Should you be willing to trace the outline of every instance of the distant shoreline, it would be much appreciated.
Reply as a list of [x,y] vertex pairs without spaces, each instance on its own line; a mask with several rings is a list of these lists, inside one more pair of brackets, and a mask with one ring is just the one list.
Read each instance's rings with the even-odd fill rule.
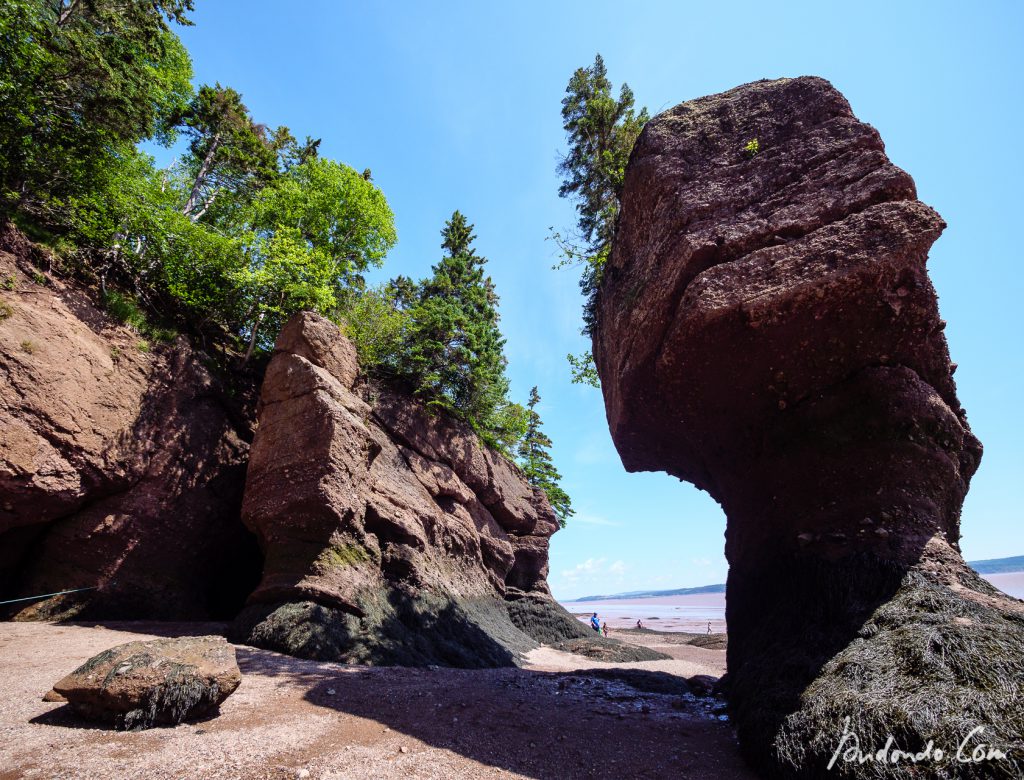
[[[727,586],[723,583],[702,586],[663,590],[634,591],[607,595],[592,595],[569,600],[560,600],[564,605],[572,604],[611,601],[621,602],[632,600],[708,594],[724,594]],[[1024,599],[1024,588],[1019,588],[1017,592],[1003,588],[998,582],[1005,582],[1016,585],[1017,581],[1006,577],[1024,577],[1024,555],[997,559],[991,559],[969,562],[967,565],[1005,592],[1014,597]]]
[[[712,633],[725,633],[727,629],[725,618],[725,592],[706,592],[652,596],[606,597],[588,600],[562,601],[562,605],[585,624],[595,611],[602,623],[607,623],[609,629],[618,630],[635,627],[638,619],[646,628],[667,632],[707,633],[709,622]],[[1024,599],[1024,572],[1002,572],[982,575],[984,579],[1003,592],[1014,598]]]
[[712,633],[725,633],[725,592],[711,593],[707,593],[583,602],[561,602],[565,607],[585,623],[595,611],[603,623],[616,630],[635,628],[638,620],[647,628],[659,631],[672,632],[706,633],[709,625]]

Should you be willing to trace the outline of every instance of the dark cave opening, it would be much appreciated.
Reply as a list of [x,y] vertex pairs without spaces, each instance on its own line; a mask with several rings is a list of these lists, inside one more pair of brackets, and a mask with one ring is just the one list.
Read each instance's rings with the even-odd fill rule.
[[264,556],[255,535],[239,522],[233,532],[228,544],[224,545],[223,551],[210,574],[207,589],[207,606],[210,618],[219,621],[233,620],[243,608],[249,596],[257,587],[261,579],[264,565]]

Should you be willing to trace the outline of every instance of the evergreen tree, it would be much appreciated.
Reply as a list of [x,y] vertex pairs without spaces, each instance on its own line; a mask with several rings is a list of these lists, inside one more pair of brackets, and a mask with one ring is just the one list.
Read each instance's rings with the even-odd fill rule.
[[473,246],[473,227],[459,211],[455,211],[442,230],[444,257],[433,269],[433,275],[419,286],[419,300],[410,310],[407,366],[417,393],[467,419],[481,434],[489,429],[489,420],[496,414],[506,397],[508,384],[505,374],[504,341],[498,327],[498,299],[491,279],[484,272],[485,258],[477,254]]
[[[614,97],[603,59],[598,53],[591,68],[577,68],[567,85],[561,113],[569,147],[568,152],[557,167],[563,178],[558,195],[575,199],[578,217],[577,234],[569,237],[557,232],[553,235],[564,257],[557,267],[582,266],[580,288],[585,298],[583,335],[591,335],[595,324],[596,297],[613,241],[626,166],[637,138],[649,118],[646,108],[635,111],[633,93],[626,83],[621,86],[618,97]],[[591,353],[569,358],[573,368],[573,381],[597,386],[597,375]]]
[[560,525],[564,528],[567,520],[574,513],[569,495],[558,485],[562,477],[553,464],[549,450],[553,442],[541,429],[542,422],[536,408],[540,400],[538,389],[535,385],[531,390],[527,410],[528,419],[526,432],[519,444],[519,453],[520,463],[529,484],[544,490],[559,520]]
[[386,286],[386,292],[392,298],[395,308],[400,311],[406,311],[412,308],[415,304],[419,297],[419,285],[410,278],[403,275],[399,275],[388,282]]
[[213,86],[205,85],[198,91],[183,119],[183,131],[191,140],[183,165],[190,184],[188,195],[181,212],[194,222],[201,219],[219,198],[229,195],[235,203],[242,202],[275,178],[278,173],[278,150],[274,140],[286,141],[287,128],[282,128],[277,139],[270,137],[264,127],[255,123],[237,91],[219,84]]

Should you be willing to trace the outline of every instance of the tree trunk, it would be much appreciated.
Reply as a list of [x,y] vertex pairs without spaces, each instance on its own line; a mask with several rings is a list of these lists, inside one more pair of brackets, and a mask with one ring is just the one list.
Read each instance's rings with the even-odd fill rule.
[[256,341],[260,325],[265,314],[261,311],[257,316],[252,328],[247,349],[242,362],[242,367],[246,366],[252,355],[256,345]]
[[71,16],[79,3],[79,0],[71,0],[66,6],[61,9],[57,22],[57,27],[63,27],[64,25]]
[[192,221],[198,221],[208,210],[215,200],[218,193],[215,190],[203,204],[201,209],[192,217]]
[[221,142],[220,134],[214,136],[197,174],[188,199],[182,213],[194,222],[202,215],[192,216],[198,205],[203,186],[213,166],[214,158]]

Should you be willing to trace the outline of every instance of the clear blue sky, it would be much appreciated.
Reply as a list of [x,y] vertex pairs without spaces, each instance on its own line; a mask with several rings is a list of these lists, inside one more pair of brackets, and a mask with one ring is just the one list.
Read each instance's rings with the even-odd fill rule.
[[1024,142],[1024,4],[1016,2],[672,2],[360,3],[335,1],[197,0],[196,26],[182,31],[200,82],[220,81],[239,90],[258,121],[323,138],[321,152],[361,170],[369,166],[396,214],[399,242],[378,279],[401,273],[422,278],[439,256],[439,229],[456,207],[470,216],[499,293],[513,392],[524,401],[532,384],[540,385],[544,421],[578,514],[552,541],[550,583],[558,598],[635,589],[700,585],[725,580],[724,515],[708,496],[664,474],[626,474],[611,443],[599,392],[571,385],[564,355],[587,348],[578,333],[580,302],[573,273],[549,270],[555,259],[547,228],[573,224],[572,205],[558,198],[555,166],[564,143],[558,108],[571,71],[602,53],[614,82],[627,81],[652,114],[687,100],[757,79],[810,74],[827,77],[848,97],[857,116],[879,128],[892,159],[915,177],[921,198],[940,212],[950,225],[932,251],[930,267],[947,327],[961,399],[986,453],[963,512],[963,548],[968,559],[1024,554],[1024,415],[1022,326],[1024,283],[1020,245]]

